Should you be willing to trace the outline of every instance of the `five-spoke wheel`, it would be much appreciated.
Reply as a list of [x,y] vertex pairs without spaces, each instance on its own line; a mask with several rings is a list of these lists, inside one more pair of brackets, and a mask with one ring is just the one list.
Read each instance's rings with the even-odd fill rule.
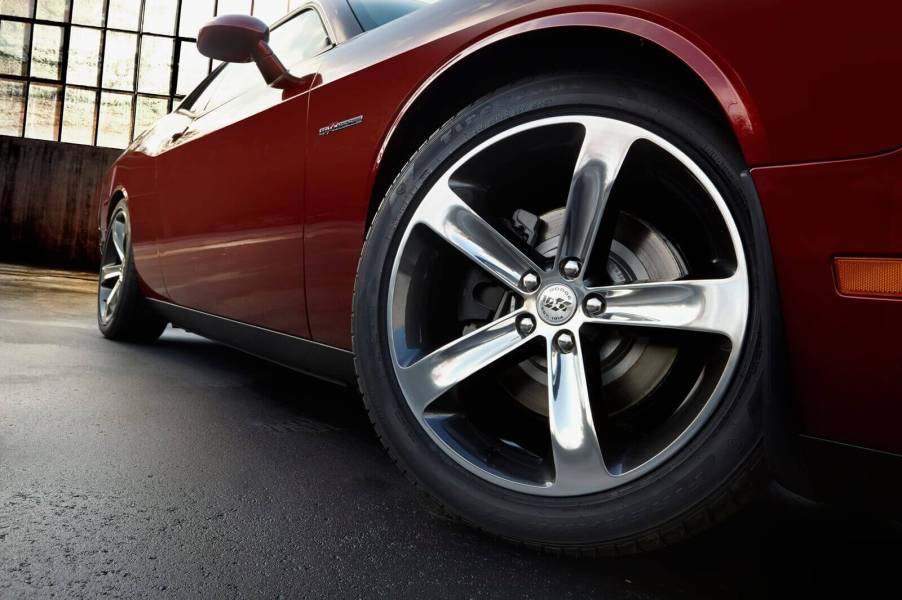
[[[682,152],[656,134],[626,122],[595,116],[567,116],[534,120],[495,135],[459,159],[431,186],[410,219],[396,256],[387,313],[395,371],[409,407],[438,444],[470,471],[509,488],[536,494],[571,495],[602,491],[634,478],[669,457],[699,427],[718,401],[740,348],[748,313],[748,284],[739,235],[720,193],[699,167]],[[593,399],[586,370],[600,368],[581,341],[589,328],[600,328],[595,334],[605,336],[604,327],[662,329],[713,334],[727,349],[728,359],[718,356],[719,371],[709,372],[703,398],[694,398],[692,415],[674,414],[684,425],[669,429],[667,439],[642,440],[641,463],[605,458],[592,403],[605,410],[603,385]],[[617,228],[604,226],[619,217],[610,200],[624,162],[643,159],[669,162],[683,169],[682,175],[698,184],[701,205],[728,233],[731,268],[715,277],[613,282],[592,276],[593,262],[608,262]],[[539,339],[544,350],[550,452],[543,469],[525,477],[522,468],[506,469],[489,454],[473,452],[474,440],[462,439],[459,430],[450,432],[448,406],[431,407],[443,395],[517,350]],[[467,180],[467,171],[493,174],[498,146],[531,135],[552,135],[561,128],[571,129],[581,141],[566,198],[560,199],[564,212],[555,253],[536,257],[527,243],[493,225],[464,199],[476,187],[491,188],[491,181]],[[425,267],[422,227],[431,231],[427,244],[451,248],[504,287],[504,304],[483,324],[435,348],[419,343],[430,322],[445,316],[418,305],[425,300],[413,290],[417,270],[441,269],[441,259]],[[630,150],[639,144],[655,151],[632,157]],[[687,396],[700,393],[692,386],[685,390]],[[525,446],[499,435],[499,441]],[[480,438],[487,434],[484,428],[473,434]],[[467,419],[465,410],[454,416]],[[547,210],[557,208],[551,199]]]
[[644,85],[574,73],[525,80],[490,94],[469,106],[427,140],[399,175],[376,215],[361,260],[355,296],[354,348],[364,397],[384,443],[398,463],[450,511],[498,535],[548,547],[628,552],[684,537],[725,512],[723,498],[738,506],[730,491],[758,480],[761,442],[760,409],[770,356],[761,311],[771,309],[766,280],[760,279],[767,236],[750,216],[757,203],[741,180],[742,160],[707,116]]

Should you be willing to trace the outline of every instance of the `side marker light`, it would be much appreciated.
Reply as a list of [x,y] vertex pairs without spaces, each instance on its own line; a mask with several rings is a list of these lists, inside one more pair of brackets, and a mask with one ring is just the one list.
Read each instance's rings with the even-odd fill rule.
[[902,259],[838,257],[834,259],[834,265],[836,276],[836,285],[839,292],[844,295],[889,298],[902,298]]

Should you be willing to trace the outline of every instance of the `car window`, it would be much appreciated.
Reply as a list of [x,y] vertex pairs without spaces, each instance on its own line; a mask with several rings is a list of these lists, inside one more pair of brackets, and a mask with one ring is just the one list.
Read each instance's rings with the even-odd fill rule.
[[[283,23],[271,31],[269,43],[278,58],[289,68],[327,49],[330,44],[329,37],[317,12],[311,9],[303,11],[291,19]],[[254,61],[249,63],[231,63],[223,66],[192,103],[190,111],[200,113],[215,109],[255,87],[267,86]]]
[[434,3],[438,0],[348,0],[352,10],[361,26],[365,30],[370,30],[390,22],[427,5]]

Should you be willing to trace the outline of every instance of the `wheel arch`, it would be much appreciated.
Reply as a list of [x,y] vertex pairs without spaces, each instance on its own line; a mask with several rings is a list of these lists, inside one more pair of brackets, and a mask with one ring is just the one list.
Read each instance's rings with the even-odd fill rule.
[[116,205],[123,199],[128,200],[128,194],[125,188],[120,185],[115,188],[112,193],[108,204],[106,208],[106,222],[108,222],[112,216],[112,213]]
[[[367,232],[378,208],[398,173],[423,142],[463,107],[503,85],[556,66],[572,67],[571,50],[591,44],[596,53],[584,56],[577,66],[602,71],[613,66],[605,60],[607,53],[617,53],[617,59],[627,58],[625,66],[618,65],[617,72],[667,85],[703,110],[742,154],[748,167],[767,161],[766,140],[756,108],[736,74],[720,66],[702,49],[678,33],[646,20],[626,15],[571,13],[523,23],[482,39],[454,56],[411,94],[385,135],[375,168],[365,225]],[[807,495],[809,486],[800,463],[794,457],[798,427],[787,383],[789,375],[783,366],[773,386],[766,411],[765,426],[769,461],[778,467],[774,475],[786,485]],[[781,357],[785,353],[782,321],[774,328],[775,344]],[[768,246],[764,260],[776,294],[778,290]],[[751,196],[757,199],[757,189],[747,174],[742,178]],[[754,211],[762,231],[768,230],[758,201]]]
[[[558,68],[575,68],[616,73],[660,83],[697,104],[711,116],[742,152],[748,165],[763,161],[765,146],[758,116],[747,92],[735,74],[729,75],[700,47],[672,30],[642,18],[619,14],[593,12],[556,15],[520,23],[477,41],[450,58],[407,99],[384,136],[375,168],[366,224],[368,230],[375,212],[397,173],[422,142],[460,109],[490,91],[520,78]],[[617,56],[616,64],[607,61],[606,56]]]

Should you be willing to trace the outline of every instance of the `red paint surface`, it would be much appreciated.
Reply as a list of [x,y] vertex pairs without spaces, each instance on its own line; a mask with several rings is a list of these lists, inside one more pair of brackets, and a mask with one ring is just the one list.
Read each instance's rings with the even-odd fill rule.
[[[344,40],[299,77],[318,72],[309,94],[282,95],[274,89],[237,100],[242,109],[200,118],[176,144],[167,144],[168,128],[184,128],[177,114],[166,118],[151,137],[153,142],[131,151],[116,167],[108,189],[124,185],[131,199],[138,268],[149,290],[180,304],[346,348],[350,346],[351,298],[373,183],[378,172],[380,153],[405,111],[436,74],[478,48],[539,28],[586,26],[626,31],[659,45],[694,69],[719,101],[754,172],[771,231],[794,366],[794,377],[809,432],[874,447],[899,450],[900,412],[891,369],[901,354],[891,346],[901,318],[899,302],[839,298],[832,287],[830,259],[834,254],[900,255],[898,154],[866,160],[771,168],[763,166],[830,160],[890,151],[902,144],[902,81],[896,76],[902,66],[896,31],[902,9],[894,0],[864,1],[850,10],[847,2],[764,0],[635,0],[601,3],[566,0],[497,0],[487,3],[444,0],[376,30]],[[317,135],[318,128],[362,114],[364,123],[326,137]],[[336,24],[335,31],[354,30],[347,24]]]
[[[902,82],[889,75],[900,60],[889,21],[856,11],[852,16],[836,2],[792,3],[770,0],[725,4],[716,0],[641,0],[593,5],[551,0],[538,2],[495,2],[483,9],[472,3],[447,1],[351,40],[324,55],[320,75],[323,82],[310,93],[311,136],[314,127],[365,112],[366,122],[337,136],[311,140],[307,198],[307,294],[311,330],[318,341],[343,347],[350,347],[350,302],[367,206],[379,154],[404,109],[431,77],[477,47],[536,28],[585,25],[626,31],[653,41],[676,55],[704,79],[728,115],[750,166],[827,159],[885,150],[902,143],[902,119],[895,116],[902,99]],[[902,10],[887,2],[879,4],[887,15],[902,14]],[[872,98],[885,99],[876,110]],[[836,44],[839,32],[848,43]],[[802,28],[806,43],[799,43]],[[809,26],[816,17],[818,28]]]
[[302,94],[282,103],[282,91],[267,88],[251,102],[242,102],[242,112],[215,110],[195,120],[175,146],[157,158],[162,227],[158,241],[167,294],[174,303],[217,315],[300,336],[309,335],[305,309],[302,218],[305,163],[304,143],[306,95]]
[[778,277],[794,386],[804,424],[809,431],[825,438],[902,453],[902,300],[857,298],[840,295],[836,290],[832,266],[834,256],[902,256],[902,150],[872,158],[756,169],[752,171],[765,211]]

